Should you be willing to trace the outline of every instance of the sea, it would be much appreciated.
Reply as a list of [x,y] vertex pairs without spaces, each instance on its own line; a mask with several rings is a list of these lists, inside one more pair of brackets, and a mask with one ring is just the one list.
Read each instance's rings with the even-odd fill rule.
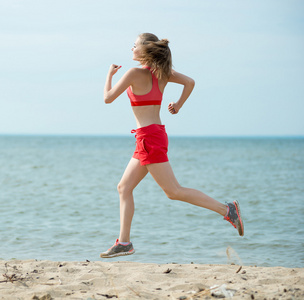
[[133,153],[135,145],[134,135],[128,136],[56,136],[0,135],[0,260],[20,259],[30,259],[60,261],[128,261],[163,264],[169,263],[188,264],[237,264],[263,266],[304,267],[304,137],[169,137],[169,159],[176,177],[182,186],[198,189],[221,202],[239,201],[244,221],[245,235],[241,238],[235,229],[217,213],[179,201],[168,199],[149,173],[134,190],[135,210],[131,233],[131,237],[136,253],[130,256],[107,259],[99,259],[99,254],[112,246],[119,235],[119,201],[117,185]]

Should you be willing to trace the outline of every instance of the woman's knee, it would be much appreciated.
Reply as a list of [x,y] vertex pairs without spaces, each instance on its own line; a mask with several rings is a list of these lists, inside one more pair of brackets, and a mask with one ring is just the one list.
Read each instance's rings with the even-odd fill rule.
[[165,193],[167,197],[171,200],[180,200],[181,196],[182,188],[180,187],[176,187],[174,188],[173,188],[169,190],[164,190]]
[[132,194],[133,190],[128,187],[125,183],[121,182],[119,182],[117,186],[117,190],[120,195],[123,195]]

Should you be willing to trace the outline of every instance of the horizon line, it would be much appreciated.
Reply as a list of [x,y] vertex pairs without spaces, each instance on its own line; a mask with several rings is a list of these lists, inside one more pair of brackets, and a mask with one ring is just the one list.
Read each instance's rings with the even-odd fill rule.
[[[0,137],[3,136],[15,136],[44,137],[130,137],[134,135],[128,134],[91,134],[85,133],[87,134],[74,133],[76,134],[70,133],[0,133]],[[169,137],[180,138],[304,138],[304,134],[302,135],[297,135],[287,134],[283,135],[273,134],[261,134],[249,135],[251,134],[245,135],[190,135],[182,135],[170,134]]]

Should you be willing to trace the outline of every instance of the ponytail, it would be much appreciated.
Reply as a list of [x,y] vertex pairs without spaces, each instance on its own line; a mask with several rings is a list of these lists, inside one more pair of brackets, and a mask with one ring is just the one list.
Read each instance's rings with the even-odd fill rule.
[[172,58],[168,39],[163,39],[159,40],[154,34],[148,33],[144,33],[139,36],[142,46],[141,50],[141,54],[139,60],[142,65],[146,65],[150,66],[152,71],[158,79],[169,78],[172,72]]

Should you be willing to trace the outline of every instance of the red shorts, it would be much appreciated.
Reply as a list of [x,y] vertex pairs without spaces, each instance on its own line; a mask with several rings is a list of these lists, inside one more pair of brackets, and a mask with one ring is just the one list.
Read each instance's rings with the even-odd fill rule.
[[140,160],[140,164],[143,165],[167,162],[168,160],[167,151],[168,153],[168,137],[164,125],[152,124],[151,125],[139,128],[131,131],[132,133],[136,132],[135,139],[136,137],[136,148],[134,153],[133,158]]

